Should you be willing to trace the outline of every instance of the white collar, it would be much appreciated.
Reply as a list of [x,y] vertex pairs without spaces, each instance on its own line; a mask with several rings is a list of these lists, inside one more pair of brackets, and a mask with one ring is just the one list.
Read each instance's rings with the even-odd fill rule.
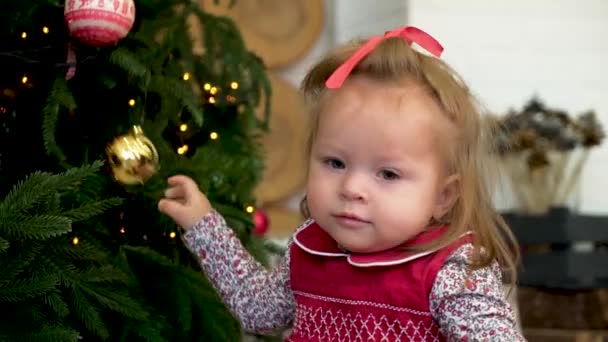
[[[412,250],[411,247],[428,243],[443,235],[449,226],[439,226],[435,228],[424,232],[400,246],[388,250],[375,253],[354,253],[342,250],[338,246],[334,239],[312,219],[307,219],[298,229],[294,235],[294,243],[300,248],[306,252],[313,255],[328,257],[346,257],[349,264],[358,267],[367,267],[390,266],[401,264],[414,260],[433,253],[437,251],[436,249],[423,252]],[[466,232],[463,237],[472,233]]]

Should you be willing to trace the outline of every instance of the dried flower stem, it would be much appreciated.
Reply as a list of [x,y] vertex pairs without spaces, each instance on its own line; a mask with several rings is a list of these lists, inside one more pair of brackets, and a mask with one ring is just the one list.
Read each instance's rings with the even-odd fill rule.
[[566,204],[567,200],[571,197],[572,193],[580,183],[580,179],[584,165],[585,165],[590,153],[590,149],[586,148],[577,162],[573,170],[568,177],[564,187],[560,188],[561,191],[559,193],[557,197],[558,200],[557,203],[562,204]]

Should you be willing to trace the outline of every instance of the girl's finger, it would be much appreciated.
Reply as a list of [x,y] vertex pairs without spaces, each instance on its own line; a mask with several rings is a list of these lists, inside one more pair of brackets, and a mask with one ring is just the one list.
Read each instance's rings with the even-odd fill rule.
[[165,190],[164,195],[166,198],[171,199],[175,199],[184,198],[185,196],[185,192],[182,186],[176,186]]
[[185,199],[190,199],[196,196],[199,191],[198,186],[190,177],[185,176],[181,175],[177,175],[169,178],[168,181],[169,185],[181,188],[181,191],[183,191],[182,197],[187,198]]

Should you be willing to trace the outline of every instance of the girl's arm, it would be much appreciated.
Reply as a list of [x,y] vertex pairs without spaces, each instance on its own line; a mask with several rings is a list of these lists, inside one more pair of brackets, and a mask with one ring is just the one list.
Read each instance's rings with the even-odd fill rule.
[[450,256],[436,277],[430,296],[430,312],[438,324],[443,335],[447,337],[448,341],[479,341],[483,340],[500,341],[525,341],[517,326],[512,308],[506,300],[501,277],[500,269],[497,263],[485,268],[469,271],[467,264],[473,247],[470,243],[460,247]]
[[293,320],[295,308],[294,299],[289,284],[289,249],[285,256],[278,266],[272,271],[267,270],[246,251],[234,233],[227,225],[223,217],[215,211],[208,214],[191,229],[184,234],[184,240],[187,248],[198,257],[201,266],[210,281],[214,286],[226,305],[240,322],[246,331],[263,334],[275,332],[289,326]]

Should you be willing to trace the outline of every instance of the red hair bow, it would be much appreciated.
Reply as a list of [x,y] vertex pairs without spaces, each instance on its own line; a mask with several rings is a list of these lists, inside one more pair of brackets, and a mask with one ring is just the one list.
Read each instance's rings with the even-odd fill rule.
[[325,83],[327,88],[332,89],[340,88],[345,80],[357,64],[374,49],[380,42],[386,38],[395,37],[402,37],[410,45],[413,41],[435,56],[440,57],[443,51],[443,47],[437,40],[427,33],[415,27],[407,26],[386,32],[384,36],[376,36],[371,38],[341,65],[335,70]]

